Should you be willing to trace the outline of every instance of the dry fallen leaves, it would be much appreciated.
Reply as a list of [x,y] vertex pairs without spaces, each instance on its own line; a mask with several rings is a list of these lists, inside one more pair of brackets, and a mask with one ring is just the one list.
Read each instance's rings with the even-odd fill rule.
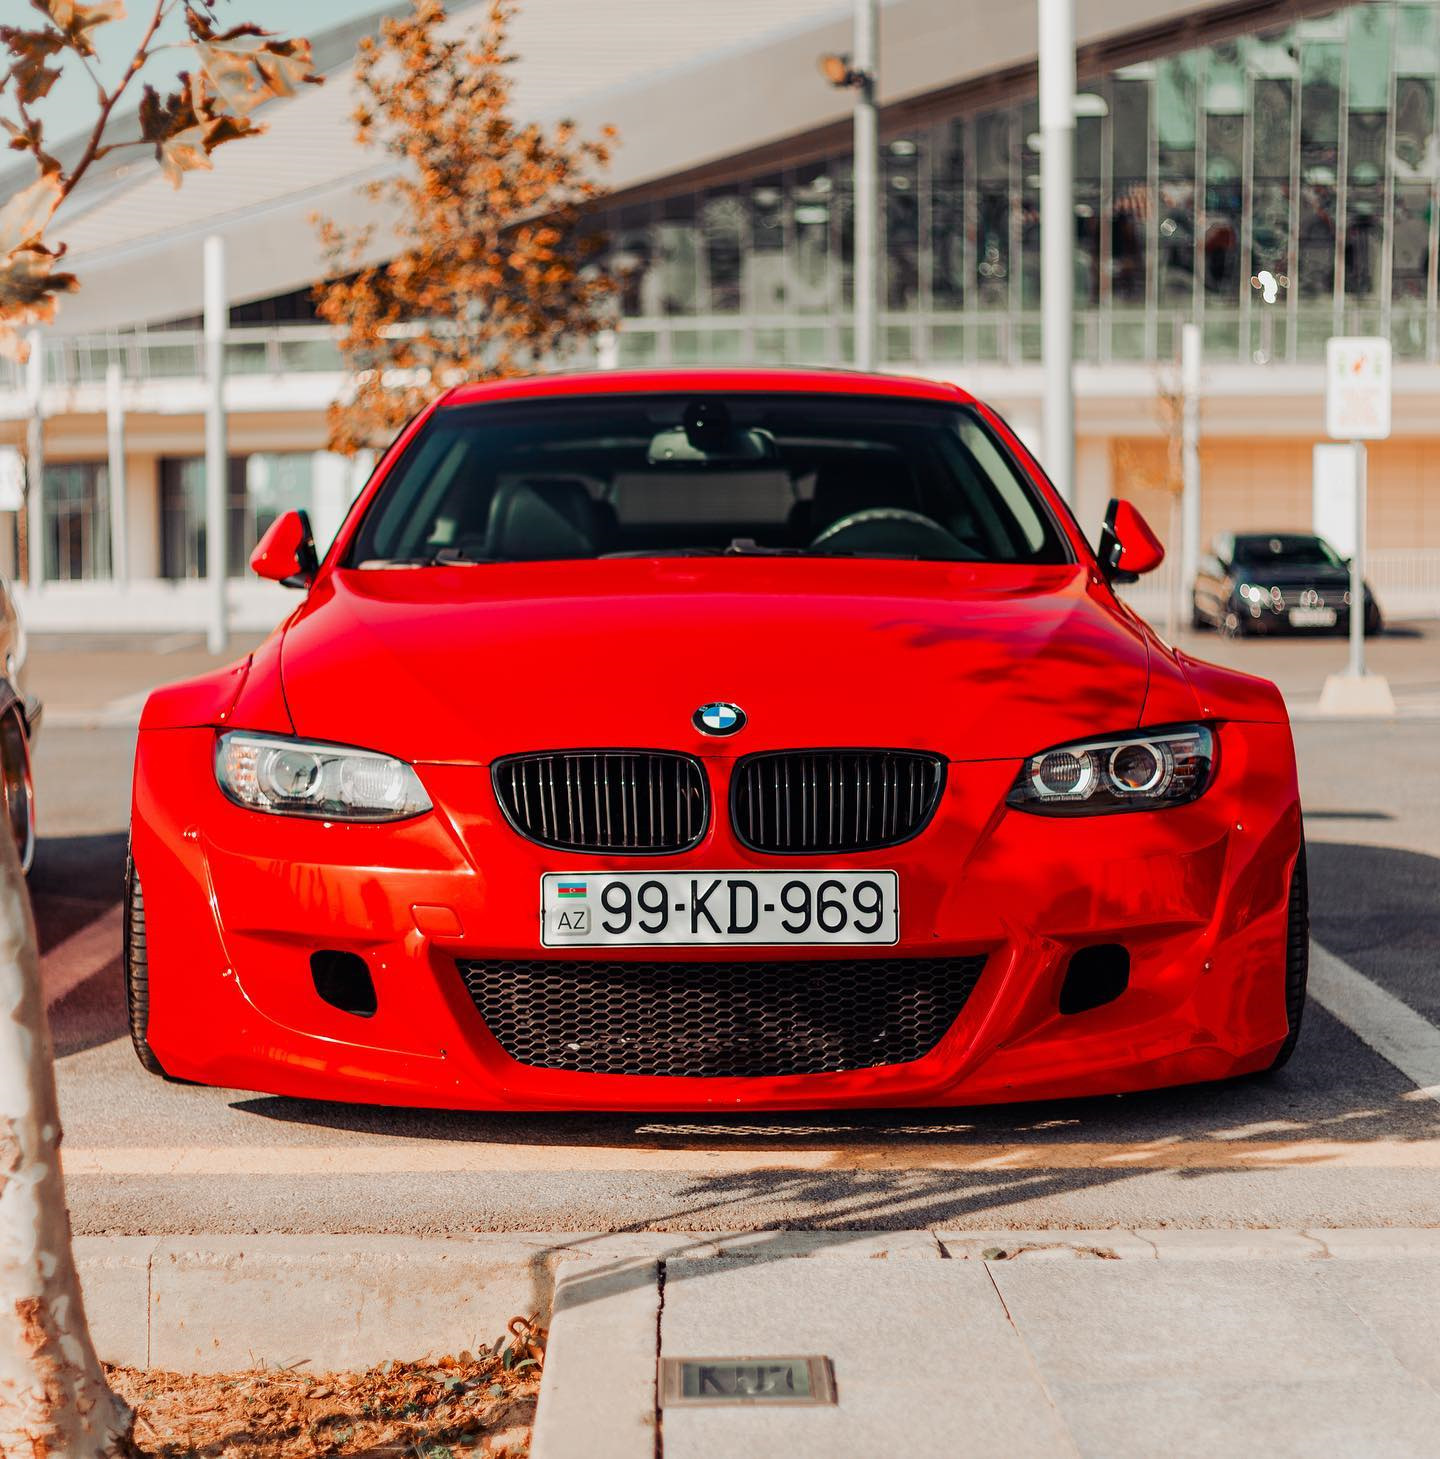
[[[107,1366],[111,1387],[138,1412],[135,1437],[141,1453],[154,1459],[310,1459],[314,1456],[404,1456],[409,1459],[459,1459],[463,1456],[508,1454],[514,1459],[527,1453],[540,1379],[538,1364],[507,1368],[504,1350],[461,1354],[415,1363],[388,1362],[364,1372],[312,1375],[297,1367],[202,1376]],[[529,1335],[543,1343],[543,1331],[531,1329]]]

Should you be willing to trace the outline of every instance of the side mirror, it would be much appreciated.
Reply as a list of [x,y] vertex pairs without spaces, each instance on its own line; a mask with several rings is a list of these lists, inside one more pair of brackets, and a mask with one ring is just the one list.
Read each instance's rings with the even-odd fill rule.
[[1108,507],[1097,553],[1102,571],[1110,582],[1134,582],[1142,575],[1157,568],[1164,559],[1164,548],[1136,507],[1130,502],[1112,498]]
[[260,577],[278,582],[288,587],[307,588],[318,570],[318,558],[307,513],[302,510],[290,510],[275,520],[260,540],[250,559],[250,566]]

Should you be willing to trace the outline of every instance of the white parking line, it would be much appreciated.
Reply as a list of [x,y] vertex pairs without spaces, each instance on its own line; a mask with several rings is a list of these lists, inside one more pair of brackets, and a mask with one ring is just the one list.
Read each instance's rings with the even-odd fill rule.
[[1427,1097],[1440,1103],[1440,1028],[1322,946],[1312,940],[1309,991],[1315,1001],[1418,1086],[1414,1097]]
[[76,987],[120,958],[123,916],[121,907],[117,904],[47,952],[40,960],[40,978],[46,1006],[51,1008]]

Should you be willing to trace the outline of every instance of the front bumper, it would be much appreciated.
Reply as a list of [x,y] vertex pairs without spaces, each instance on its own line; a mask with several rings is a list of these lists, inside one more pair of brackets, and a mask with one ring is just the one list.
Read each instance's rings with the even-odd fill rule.
[[[1300,842],[1300,814],[1289,728],[1282,724],[1222,724],[1217,780],[1198,802],[1175,810],[1059,820],[1005,809],[1018,761],[952,763],[937,815],[915,840],[883,852],[802,860],[747,852],[719,813],[700,847],[663,860],[666,869],[892,868],[900,875],[901,943],[886,956],[985,956],[986,964],[968,1004],[932,1052],[909,1063],[830,1074],[705,1078],[578,1074],[524,1066],[504,1053],[478,1015],[455,964],[462,959],[592,957],[539,947],[539,889],[541,873],[636,868],[635,859],[548,851],[521,838],[503,819],[485,766],[417,766],[437,809],[398,826],[333,825],[252,813],[226,801],[212,779],[214,730],[142,731],[137,753],[132,848],[147,904],[151,1046],[169,1074],[201,1082],[299,1096],[450,1108],[676,1110],[948,1105],[1113,1092],[1228,1077],[1267,1066],[1285,1037],[1284,950],[1288,885]],[[1130,985],[1114,1002],[1074,1015],[1059,1013],[1059,990],[1072,951],[1095,943],[1122,943],[1131,953]],[[340,1011],[316,995],[309,956],[321,948],[357,953],[371,969],[379,1005],[368,1019]],[[827,949],[698,951],[695,956],[825,959]],[[714,805],[725,807],[731,760],[708,759]],[[607,960],[644,960],[646,950],[615,950]]]

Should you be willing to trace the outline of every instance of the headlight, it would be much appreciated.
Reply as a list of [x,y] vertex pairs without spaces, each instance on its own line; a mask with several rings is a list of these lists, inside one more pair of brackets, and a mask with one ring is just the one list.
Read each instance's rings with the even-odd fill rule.
[[1248,584],[1241,584],[1238,590],[1241,597],[1247,601],[1260,602],[1265,595],[1259,587]]
[[1088,815],[1161,808],[1188,803],[1200,797],[1211,781],[1215,758],[1213,732],[1204,726],[1194,725],[1081,741],[1059,746],[1031,757],[1024,763],[1007,798],[1007,805],[1032,812],[1057,815]]
[[386,821],[408,818],[430,809],[432,805],[414,769],[406,763],[377,752],[281,737],[234,732],[222,735],[217,746],[215,766],[218,785],[234,803],[258,811],[331,820]]

